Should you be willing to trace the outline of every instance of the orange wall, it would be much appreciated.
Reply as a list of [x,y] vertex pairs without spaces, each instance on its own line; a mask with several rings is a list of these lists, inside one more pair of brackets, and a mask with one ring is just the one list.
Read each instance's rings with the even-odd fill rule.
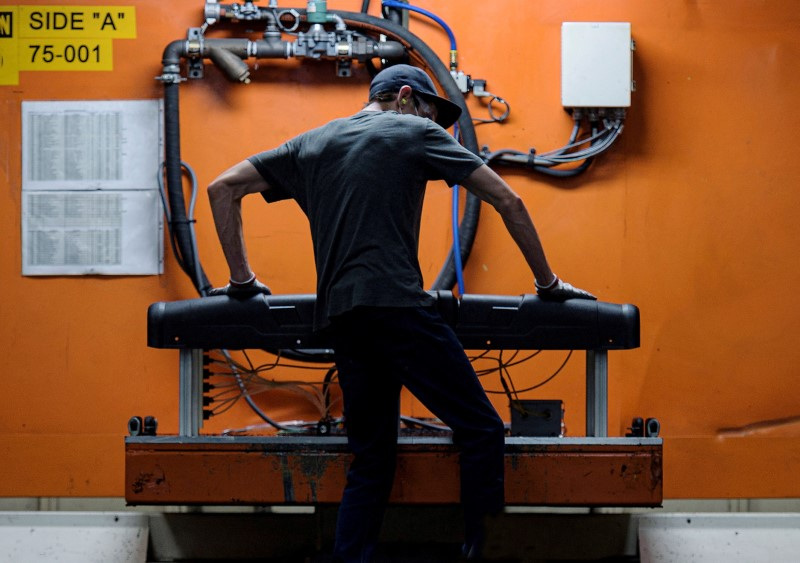
[[[620,142],[576,180],[551,180],[518,172],[505,174],[532,211],[556,273],[607,301],[637,303],[642,313],[642,348],[610,354],[610,435],[622,435],[633,416],[658,417],[665,440],[665,498],[800,497],[799,398],[797,367],[800,363],[800,272],[794,252],[800,239],[799,196],[800,159],[793,156],[795,134],[800,128],[800,4],[792,0],[661,0],[519,0],[471,1],[417,0],[450,24],[459,39],[460,67],[512,104],[508,123],[478,126],[479,143],[498,148],[549,150],[564,144],[571,122],[560,106],[560,24],[564,21],[630,21],[636,42],[634,71],[637,87]],[[18,86],[0,86],[0,206],[4,211],[0,268],[0,338],[8,358],[0,386],[5,405],[0,416],[0,496],[121,496],[123,492],[123,440],[130,415],[156,415],[163,433],[177,432],[177,353],[145,347],[145,310],[150,302],[196,296],[168,249],[164,275],[137,277],[22,277],[20,246],[20,109],[22,100],[158,99],[163,46],[201,23],[202,1],[166,2],[137,1],[137,38],[115,39],[113,72],[22,72]],[[204,78],[181,87],[182,157],[196,169],[202,187],[226,166],[331,118],[355,112],[365,100],[367,74],[359,67],[352,79],[336,79],[331,63],[260,62],[250,86],[231,85],[211,67]],[[267,206],[255,198],[244,205],[251,259],[260,276],[278,293],[312,292],[315,283],[305,220],[291,202]],[[470,293],[531,293],[532,279],[496,214],[485,208],[472,257],[464,273]],[[428,281],[434,278],[449,246],[449,190],[432,184],[426,205],[422,262]],[[528,398],[562,398],[565,402],[569,435],[581,435],[584,424],[583,360],[577,353],[563,374]],[[202,263],[213,282],[222,283],[227,275],[203,193],[196,211]],[[551,351],[512,372],[518,388],[540,381],[559,365],[565,354]],[[314,415],[304,402],[285,394],[268,394],[260,404],[279,420]],[[205,427],[209,433],[260,422],[245,406],[238,406]],[[410,29],[446,58],[447,39],[437,27],[413,15]],[[789,418],[789,424],[764,426],[743,435],[720,434],[719,429]],[[329,0],[329,9],[359,10],[359,0]],[[405,412],[425,414],[411,398],[404,398]],[[474,116],[486,116],[477,100],[468,100]],[[506,401],[498,396],[495,405],[508,418]],[[499,389],[499,381],[487,378],[486,388]]]

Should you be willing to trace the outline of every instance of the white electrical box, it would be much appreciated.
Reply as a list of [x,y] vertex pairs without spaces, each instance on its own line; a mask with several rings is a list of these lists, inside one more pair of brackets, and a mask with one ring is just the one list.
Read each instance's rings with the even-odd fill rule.
[[595,108],[618,108],[630,106],[632,86],[632,53],[631,24],[626,22],[562,22],[562,106],[570,108],[584,107]]

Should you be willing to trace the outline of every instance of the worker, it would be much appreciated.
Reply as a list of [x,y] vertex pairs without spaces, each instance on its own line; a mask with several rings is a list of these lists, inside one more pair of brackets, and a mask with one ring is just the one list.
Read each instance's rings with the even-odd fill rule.
[[379,72],[371,82],[368,103],[360,111],[299,135],[276,148],[250,157],[219,175],[207,188],[217,232],[230,272],[230,283],[209,293],[241,297],[271,291],[258,280],[247,259],[241,220],[241,199],[248,194],[260,194],[269,203],[293,198],[309,219],[317,274],[315,329],[330,332],[341,389],[348,442],[353,458],[338,514],[334,550],[336,561],[363,562],[372,561],[394,476],[401,386],[406,388],[451,429],[453,442],[460,450],[461,498],[465,522],[464,556],[480,556],[485,518],[503,508],[504,424],[487,397],[458,339],[433,308],[434,300],[423,288],[418,256],[418,241],[424,194],[428,180],[444,180],[450,185],[460,184],[497,210],[532,271],[538,295],[544,299],[595,298],[561,280],[551,270],[533,223],[521,198],[489,167],[446,132],[462,112],[459,106],[438,95],[430,77],[417,67],[398,63]]

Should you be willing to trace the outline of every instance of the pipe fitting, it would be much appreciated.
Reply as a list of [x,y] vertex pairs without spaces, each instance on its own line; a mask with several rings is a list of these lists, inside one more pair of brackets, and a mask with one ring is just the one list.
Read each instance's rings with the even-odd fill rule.
[[206,49],[210,60],[227,75],[229,79],[247,84],[250,82],[250,70],[247,64],[243,60],[226,48],[211,46]]

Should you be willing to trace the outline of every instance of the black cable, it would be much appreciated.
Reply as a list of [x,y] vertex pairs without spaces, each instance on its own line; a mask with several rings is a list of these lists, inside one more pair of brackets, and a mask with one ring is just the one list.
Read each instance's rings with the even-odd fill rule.
[[[568,362],[574,350],[570,350],[567,355],[567,356],[563,362],[555,372],[549,376],[544,380],[532,386],[522,389],[516,391],[516,393],[524,393],[541,387],[553,380],[564,368]],[[505,391],[490,390],[486,390],[486,394],[501,394]]]
[[[623,126],[622,120],[618,119],[612,122],[605,121],[603,129],[598,131],[598,123],[592,122],[592,131],[590,136],[580,140],[576,140],[580,129],[580,122],[577,118],[570,137],[566,145],[558,149],[537,155],[533,148],[527,153],[512,149],[502,149],[495,151],[490,151],[487,147],[483,147],[481,154],[487,164],[495,164],[525,167],[535,172],[559,178],[574,177],[586,171],[592,163],[594,158],[608,149],[614,143],[621,133]],[[581,162],[577,167],[567,169],[553,167],[576,162]],[[589,147],[579,148],[588,143]]]
[[179,253],[176,236],[172,227],[172,221],[163,180],[164,166],[162,162],[157,178],[160,197],[165,218],[170,246],[177,264],[188,275],[186,267]]
[[577,176],[586,171],[593,162],[593,158],[588,158],[577,167],[569,169],[554,169],[542,166],[533,166],[532,171],[553,177],[564,178]]
[[[519,351],[515,352],[511,359],[503,363],[503,366],[508,367],[513,367],[528,361],[542,352],[542,350],[538,350],[531,353],[522,359],[515,361],[514,360]],[[498,367],[493,367],[480,370],[476,370],[477,375],[480,377],[498,372],[500,368]],[[498,361],[498,357],[491,357],[487,358],[486,356],[489,351],[487,350],[478,356],[470,358],[470,361],[472,362],[483,359]]]
[[323,380],[323,385],[322,389],[324,401],[325,411],[325,415],[327,418],[330,414],[330,399],[329,388],[333,381],[334,376],[338,373],[336,366],[332,366],[327,372]]
[[[179,81],[164,81],[164,126],[166,182],[171,221],[178,251],[182,259],[179,264],[201,294],[209,289],[211,285],[197,260],[196,250],[193,245],[183,192],[182,165],[180,149]],[[180,52],[184,42],[177,41],[166,47],[162,63],[166,66],[180,64]]]
[[[323,412],[323,420],[329,419],[331,410],[330,388],[333,384],[338,371],[335,365],[326,367],[308,366],[283,363],[279,355],[274,362],[255,366],[247,354],[246,350],[242,351],[245,356],[248,366],[243,366],[233,358],[227,350],[218,350],[226,360],[211,359],[212,363],[225,364],[231,372],[211,372],[211,376],[234,376],[235,383],[228,385],[214,396],[215,400],[221,400],[220,404],[211,410],[215,416],[231,409],[239,399],[244,398],[253,411],[269,425],[281,431],[302,432],[295,427],[277,422],[264,413],[255,403],[246,387],[247,383],[259,383],[253,380],[259,377],[257,372],[281,367],[316,370],[327,369],[322,382]],[[476,370],[478,377],[497,372],[504,390],[486,390],[486,394],[506,394],[513,409],[520,402],[519,395],[538,388],[548,383],[561,373],[571,357],[573,351],[569,351],[568,355],[556,371],[541,382],[523,389],[517,389],[508,368],[519,365],[540,354],[541,350],[534,351],[519,359],[520,350],[514,350],[509,358],[503,358],[505,351],[501,350],[497,356],[487,357],[490,351],[486,350],[475,356],[470,357],[470,361],[491,360],[497,362],[497,366],[483,370]],[[401,422],[430,430],[445,432],[452,430],[447,426],[434,424],[408,416],[401,416]],[[313,427],[318,423],[310,422],[305,427]],[[319,383],[307,382],[311,387]],[[231,396],[234,392],[234,388],[238,389],[235,396]],[[262,379],[266,384],[271,381]]]

